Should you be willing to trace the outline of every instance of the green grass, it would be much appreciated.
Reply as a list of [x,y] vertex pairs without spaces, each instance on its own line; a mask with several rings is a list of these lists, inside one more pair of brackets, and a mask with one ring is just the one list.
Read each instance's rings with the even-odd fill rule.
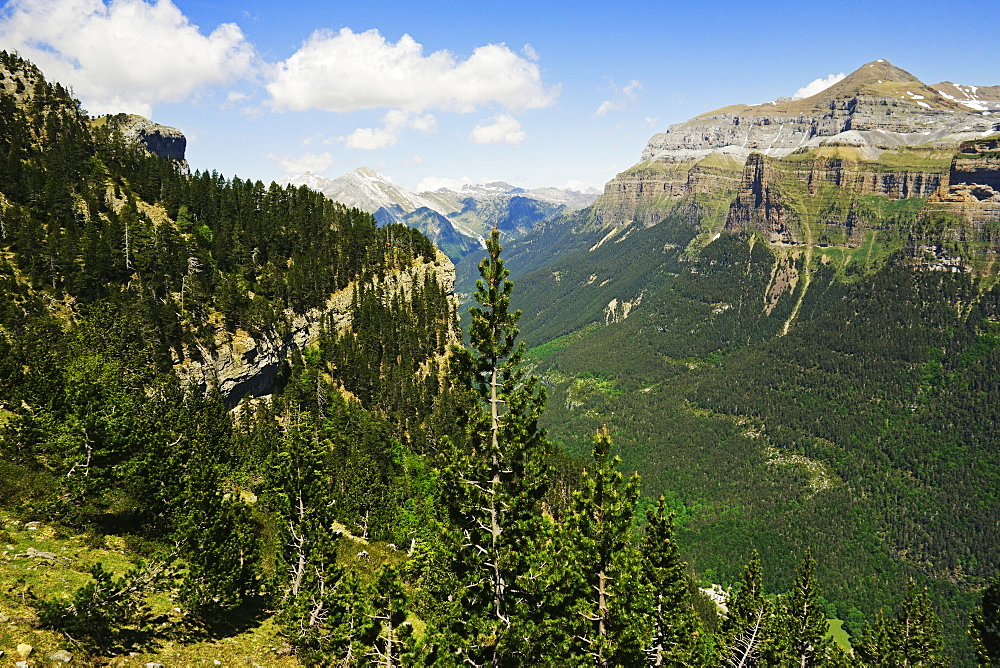
[[842,628],[843,620],[837,619],[828,619],[829,626],[828,637],[832,637],[836,641],[839,646],[848,651],[852,651],[849,634]]
[[529,349],[526,354],[528,362],[539,362],[543,361],[553,354],[570,346],[579,341],[588,335],[600,329],[601,325],[596,322],[592,322],[575,331]]
[[[73,665],[102,665],[106,658],[89,656],[72,642],[57,632],[38,628],[37,614],[31,604],[34,598],[69,601],[75,591],[90,581],[89,567],[98,562],[119,576],[135,564],[125,538],[118,536],[97,536],[37,522],[26,523],[8,512],[0,511],[0,648],[5,658],[16,656],[16,647],[23,643],[33,646],[29,660],[40,666],[53,651],[64,649],[74,654]],[[155,592],[148,600],[154,619],[152,636],[148,644],[114,660],[114,665],[142,666],[149,662],[158,662],[168,666],[219,665],[300,666],[298,659],[290,653],[290,644],[281,634],[271,613],[235,612],[233,624],[215,629],[208,633],[187,625],[169,590]],[[365,543],[346,538],[338,542],[338,557],[346,567],[359,569],[363,578],[369,577],[381,562],[405,560],[405,551],[395,551],[380,543]],[[26,556],[29,549],[57,554],[60,559],[53,561]],[[366,548],[372,561],[359,561],[356,554]]]

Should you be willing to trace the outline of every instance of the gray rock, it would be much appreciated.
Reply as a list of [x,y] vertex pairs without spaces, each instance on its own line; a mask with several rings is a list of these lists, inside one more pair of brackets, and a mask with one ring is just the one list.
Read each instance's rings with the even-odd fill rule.
[[123,137],[141,145],[153,154],[176,162],[183,173],[189,173],[189,168],[185,159],[186,145],[186,138],[182,131],[175,128],[160,125],[142,116],[131,114],[119,114],[108,118],[109,124],[121,131]]
[[[212,350],[200,345],[183,360],[174,357],[174,370],[185,387],[194,387],[204,392],[216,388],[229,406],[236,406],[244,397],[262,397],[272,393],[279,368],[294,350],[301,350],[317,340],[323,320],[334,330],[343,330],[351,325],[351,305],[354,289],[351,285],[332,296],[322,308],[311,309],[305,314],[292,316],[290,331],[282,335],[273,330],[255,336],[239,329],[235,334],[221,327],[215,331]],[[422,285],[427,275],[432,273],[457,308],[457,299],[454,295],[455,272],[453,263],[439,251],[434,263],[419,263],[402,271],[378,279],[380,286],[392,295],[409,294],[414,285]],[[457,344],[457,332],[452,333]]]
[[61,663],[71,663],[73,656],[68,650],[57,650],[47,656],[47,661]]

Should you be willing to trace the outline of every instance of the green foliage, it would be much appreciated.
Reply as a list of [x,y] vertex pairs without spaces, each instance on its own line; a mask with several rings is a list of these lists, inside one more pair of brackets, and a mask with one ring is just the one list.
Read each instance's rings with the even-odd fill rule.
[[90,568],[89,573],[93,581],[74,591],[71,601],[42,599],[35,602],[40,625],[60,632],[91,651],[106,653],[140,645],[148,635],[148,627],[152,621],[152,614],[145,598],[160,585],[167,563],[139,564],[121,576],[116,577],[112,572],[105,570],[100,562]]
[[887,667],[894,666],[943,666],[948,664],[943,652],[944,646],[940,621],[934,613],[926,590],[918,592],[911,581],[908,595],[900,605],[894,617],[888,620],[880,610],[873,625],[868,626],[860,642],[855,644],[855,655],[867,666]]
[[499,233],[495,229],[487,244],[488,255],[480,264],[481,279],[475,297],[481,306],[471,309],[473,320],[470,332],[472,351],[455,351],[458,386],[476,398],[463,425],[468,430],[461,441],[447,440],[442,460],[442,497],[449,511],[451,556],[461,618],[453,616],[436,641],[439,653],[456,654],[476,663],[503,663],[532,650],[517,625],[532,622],[515,615],[533,593],[529,574],[540,556],[530,550],[542,524],[540,500],[544,494],[544,436],[536,426],[544,401],[535,378],[528,378],[520,366],[525,344],[516,342],[520,313],[508,311],[512,286],[500,255]]
[[[694,606],[686,564],[680,560],[679,549],[674,537],[673,514],[667,514],[665,499],[661,494],[655,509],[650,508],[646,510],[647,527],[639,546],[641,558],[643,584],[652,594],[652,637],[646,650],[650,664],[655,666],[668,665],[672,666],[707,665],[717,660],[702,628]],[[714,618],[717,614],[713,603],[709,614]]]
[[610,455],[611,439],[607,431],[599,431],[594,440],[593,465],[583,472],[581,490],[574,495],[573,511],[566,524],[566,541],[573,545],[574,560],[579,566],[576,575],[573,610],[581,618],[577,629],[571,631],[571,654],[589,658],[596,666],[631,665],[641,662],[644,650],[649,644],[641,612],[651,607],[649,600],[629,600],[638,594],[641,568],[632,540],[632,520],[640,489],[639,477],[635,475],[626,483],[622,474],[616,470],[619,459]]
[[755,553],[747,565],[741,582],[735,594],[730,597],[727,606],[728,612],[722,624],[721,633],[723,666],[749,666],[762,665],[763,658],[773,650],[774,634],[772,613],[774,604],[764,595],[761,566],[759,556]]
[[991,666],[1000,665],[1000,578],[993,577],[983,591],[980,607],[974,612],[970,623],[969,632],[980,665]]

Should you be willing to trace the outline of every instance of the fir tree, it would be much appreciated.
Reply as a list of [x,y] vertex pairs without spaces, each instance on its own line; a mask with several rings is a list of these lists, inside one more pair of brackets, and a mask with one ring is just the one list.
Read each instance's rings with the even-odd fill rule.
[[824,609],[820,605],[821,593],[815,577],[816,561],[811,557],[811,552],[808,547],[794,583],[794,589],[790,597],[782,602],[780,637],[777,639],[781,646],[778,653],[783,665],[796,666],[803,668],[824,665],[828,654],[833,651],[831,639],[827,637],[828,623]]
[[677,543],[674,539],[673,514],[666,514],[664,497],[660,495],[656,509],[648,508],[646,513],[648,525],[640,544],[643,584],[652,593],[652,641],[646,650],[651,666],[677,666],[704,665],[712,662],[697,615],[690,602],[689,583],[686,571],[687,565],[679,559]]
[[948,664],[943,655],[944,646],[941,621],[934,612],[926,589],[919,591],[911,579],[908,593],[892,619],[887,619],[882,611],[878,612],[874,626],[866,626],[861,642],[855,646],[855,654],[865,665],[881,668],[908,666],[943,666]]
[[[462,614],[452,619],[452,629],[440,628],[439,650],[449,654],[453,651],[470,665],[497,665],[509,663],[528,650],[529,640],[514,626],[525,621],[515,613],[528,595],[525,578],[534,560],[544,557],[531,551],[533,538],[538,534],[541,522],[540,499],[544,493],[544,436],[536,424],[545,400],[535,378],[528,378],[520,366],[525,344],[516,344],[520,312],[508,311],[512,285],[500,255],[499,232],[494,230],[487,244],[488,255],[481,263],[475,298],[481,306],[470,308],[472,319],[470,334],[472,351],[456,351],[457,383],[478,398],[467,418],[467,436],[444,447],[442,476],[443,492],[452,523],[453,566]],[[444,646],[458,639],[458,647]]]
[[580,587],[575,611],[584,620],[573,640],[573,655],[587,656],[595,666],[633,665],[642,661],[642,649],[645,641],[641,608],[634,596],[639,595],[637,557],[632,540],[632,522],[640,484],[637,474],[625,483],[623,474],[616,470],[619,459],[610,455],[611,439],[606,429],[601,429],[594,439],[592,470],[584,472],[582,490],[575,494],[573,512],[567,524],[567,538],[576,546],[574,563],[578,566]]
[[988,584],[983,592],[981,605],[973,614],[969,629],[969,635],[975,648],[977,658],[980,664],[986,666],[1000,666],[1000,577],[994,577]]
[[722,625],[723,657],[723,665],[739,668],[749,668],[762,664],[762,659],[770,644],[772,604],[764,595],[762,579],[762,571],[759,556],[755,550],[745,569],[742,581],[738,589],[728,602],[728,613]]

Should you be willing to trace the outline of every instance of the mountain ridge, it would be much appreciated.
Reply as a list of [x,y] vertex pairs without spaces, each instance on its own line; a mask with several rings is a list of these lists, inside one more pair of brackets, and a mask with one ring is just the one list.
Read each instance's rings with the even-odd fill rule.
[[496,226],[507,241],[526,235],[538,222],[552,219],[580,209],[592,203],[598,194],[550,187],[525,189],[500,181],[478,184],[466,184],[458,191],[446,188],[415,193],[397,185],[389,178],[367,167],[360,167],[333,180],[307,172],[278,180],[281,184],[303,185],[322,193],[332,200],[372,213],[381,224],[398,223],[410,225],[424,232],[456,262],[474,249],[480,248],[489,229]]

